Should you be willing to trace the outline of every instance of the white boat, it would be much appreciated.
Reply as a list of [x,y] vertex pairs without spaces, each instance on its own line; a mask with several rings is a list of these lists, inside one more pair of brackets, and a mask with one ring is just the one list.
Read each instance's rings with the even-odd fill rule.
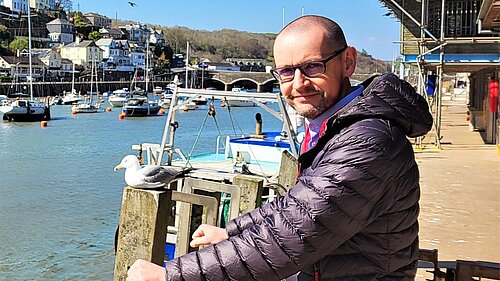
[[179,107],[179,110],[185,111],[194,110],[198,108],[197,104],[195,102],[191,101],[190,101],[188,102],[187,102],[183,104]]
[[192,99],[192,101],[197,105],[206,105],[208,102],[208,98],[206,97],[200,96],[198,96]]
[[96,102],[97,103],[92,103],[91,101],[87,102],[85,99],[84,102],[79,103],[75,104],[72,105],[72,113],[94,113],[98,112],[99,108],[100,108],[100,104]]
[[81,102],[83,100],[81,97],[80,92],[77,92],[75,89],[75,66],[73,62],[72,79],[72,87],[70,92],[68,92],[64,91],[63,94],[62,104],[65,105],[71,105],[75,103]]
[[155,86],[153,90],[153,93],[157,95],[161,94],[165,91],[164,90],[161,86]]
[[129,92],[128,88],[122,88],[124,89],[120,89],[113,91],[113,93],[110,97],[109,95],[108,101],[112,107],[121,107],[123,106],[125,102],[127,102],[130,96],[130,92]]
[[[250,99],[246,98],[242,96],[234,96],[230,97],[225,97],[224,102],[230,107],[253,107],[257,105]],[[232,92],[239,93],[245,93],[242,95],[246,95],[246,91],[238,87],[234,87],[233,89],[232,87]]]
[[170,106],[171,100],[169,99],[163,99],[157,104],[159,104],[161,108],[166,109],[168,109]]
[[3,100],[0,106],[0,110],[3,114],[3,120],[12,121],[27,122],[47,120],[50,120],[50,107],[45,104],[40,102],[20,99],[11,101],[9,100]]
[[246,98],[232,97],[228,97],[223,101],[230,107],[253,107],[257,105],[251,100],[245,99]]
[[132,97],[122,106],[122,112],[128,117],[137,117],[152,116],[156,116],[161,108],[157,101],[150,100],[146,97]]
[[29,76],[28,76],[30,95],[30,100],[22,99],[15,100],[10,102],[3,101],[1,107],[0,105],[0,110],[3,114],[3,120],[12,121],[18,121],[29,122],[46,120],[50,120],[50,107],[47,103],[39,102],[35,101],[33,95],[33,83],[32,66],[31,27],[31,18],[30,9],[28,9],[28,42],[29,70]]
[[[96,68],[94,59],[91,64],[91,69],[90,90],[88,93],[88,98],[85,98],[84,100],[72,105],[71,110],[72,114],[85,113],[95,113],[99,111],[100,105],[98,96],[97,81],[97,66]],[[95,72],[96,92],[93,91],[94,75],[94,70]]]
[[70,92],[63,92],[64,94],[62,101],[62,104],[65,105],[71,105],[75,103],[77,103],[83,100],[79,92],[78,94],[75,89],[71,89],[73,90]]

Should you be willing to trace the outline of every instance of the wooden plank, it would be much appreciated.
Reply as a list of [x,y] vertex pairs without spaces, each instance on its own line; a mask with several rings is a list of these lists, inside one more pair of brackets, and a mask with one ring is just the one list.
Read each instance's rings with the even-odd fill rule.
[[179,256],[187,253],[190,239],[191,213],[191,204],[203,206],[202,223],[216,225],[218,210],[218,200],[214,197],[174,191],[172,193],[172,200],[183,203],[180,205],[184,207],[180,213],[176,247],[175,256]]
[[291,189],[295,185],[298,172],[298,163],[296,158],[288,151],[284,151],[282,154],[278,179],[278,183],[283,186],[287,190]]
[[128,268],[137,259],[144,259],[159,265],[163,265],[165,244],[169,217],[168,213],[171,208],[171,190],[158,191],[138,189],[128,187],[124,188],[120,216],[117,250],[115,260],[114,277],[113,281],[125,281]]
[[233,184],[239,186],[241,190],[241,195],[239,207],[239,212],[240,214],[248,212],[254,209],[262,204],[263,183],[263,179],[259,177],[244,175],[238,175],[233,178]]

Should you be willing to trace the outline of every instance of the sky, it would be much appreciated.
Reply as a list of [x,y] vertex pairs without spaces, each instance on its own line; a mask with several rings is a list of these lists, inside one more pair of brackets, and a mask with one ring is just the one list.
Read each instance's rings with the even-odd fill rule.
[[[384,16],[388,11],[379,1],[375,0],[225,0],[180,0],[176,1],[168,0],[73,0],[73,9],[84,13],[95,12],[113,18],[136,21],[141,23],[160,25],[168,27],[183,26],[193,29],[213,31],[213,30],[228,29],[259,33],[278,33],[283,25],[302,15],[307,15],[311,14],[325,16],[337,22],[343,29],[349,45],[356,47],[360,51],[364,49],[375,58],[390,60],[399,55],[399,46],[393,42],[399,41],[399,23],[395,18]],[[130,5],[128,1],[133,2],[135,6]]]

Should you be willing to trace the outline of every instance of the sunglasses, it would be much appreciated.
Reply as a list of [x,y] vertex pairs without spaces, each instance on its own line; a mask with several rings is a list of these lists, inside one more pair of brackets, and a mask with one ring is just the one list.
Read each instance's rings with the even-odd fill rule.
[[288,67],[277,68],[271,69],[271,73],[280,83],[292,81],[294,78],[296,69],[299,69],[301,73],[307,77],[313,77],[318,76],[322,74],[326,71],[326,64],[331,60],[336,57],[343,52],[349,47],[346,46],[334,52],[333,54],[322,60],[316,61],[312,61],[304,63],[299,65]]

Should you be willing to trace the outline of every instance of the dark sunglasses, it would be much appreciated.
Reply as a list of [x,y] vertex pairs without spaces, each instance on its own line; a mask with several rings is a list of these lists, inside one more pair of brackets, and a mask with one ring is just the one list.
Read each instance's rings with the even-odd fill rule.
[[296,69],[299,69],[301,73],[307,77],[313,77],[318,76],[322,74],[326,71],[326,64],[331,60],[343,52],[349,47],[346,46],[334,52],[333,54],[322,60],[306,62],[302,64],[294,66],[288,67],[277,68],[271,69],[272,75],[280,82],[288,82],[293,80],[295,76]]

